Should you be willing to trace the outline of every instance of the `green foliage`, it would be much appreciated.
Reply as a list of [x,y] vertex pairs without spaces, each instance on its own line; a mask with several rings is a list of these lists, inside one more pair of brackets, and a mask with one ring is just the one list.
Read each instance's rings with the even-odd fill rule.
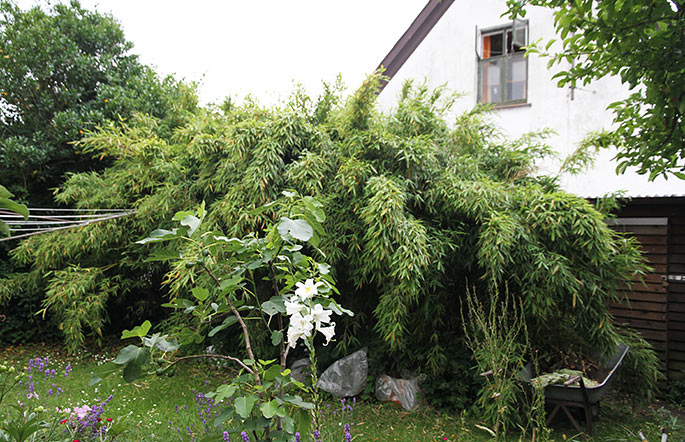
[[[98,383],[106,376],[122,368],[124,381],[131,382],[149,373],[173,375],[177,362],[198,358],[217,358],[235,365],[240,369],[230,382],[208,395],[218,402],[231,398],[214,422],[233,430],[250,432],[257,440],[280,442],[291,441],[297,429],[308,434],[311,410],[312,424],[318,429],[320,415],[317,378],[317,362],[314,343],[318,331],[325,336],[327,346],[334,334],[335,323],[329,321],[332,314],[353,314],[339,306],[330,296],[336,289],[327,264],[316,261],[307,250],[322,254],[318,249],[323,231],[321,224],[326,219],[322,203],[310,196],[300,197],[295,191],[283,191],[285,200],[277,204],[268,204],[252,211],[252,215],[266,213],[272,215],[264,228],[266,235],[261,238],[251,232],[242,238],[228,238],[223,232],[203,229],[202,223],[207,213],[203,202],[196,212],[177,212],[172,219],[179,225],[171,230],[158,229],[136,243],[143,245],[173,241],[179,251],[168,249],[163,255],[157,254],[151,259],[172,261],[176,268],[167,276],[173,280],[185,280],[179,269],[194,270],[196,284],[184,298],[176,298],[163,306],[176,309],[193,318],[188,323],[196,327],[185,327],[171,336],[157,334],[147,337],[152,326],[149,321],[123,332],[122,339],[139,338],[143,346],[127,345],[113,361],[100,367],[92,376],[91,385]],[[235,324],[239,325],[244,348],[242,355],[210,354],[178,356],[178,348],[198,343]],[[296,348],[298,339],[303,339],[310,356],[312,381],[310,388],[290,378],[286,363],[289,350]],[[254,338],[258,331],[269,337],[270,346],[278,349],[278,357],[267,361],[260,357],[265,346],[256,345]],[[298,395],[299,391],[308,392],[314,403],[307,402]],[[260,288],[261,279],[269,282]],[[287,293],[296,286],[295,295]],[[287,314],[289,326],[284,325]]]
[[598,147],[613,145],[619,149],[617,171],[622,172],[629,166],[636,166],[640,174],[649,174],[650,178],[672,175],[685,180],[685,58],[682,51],[685,46],[685,7],[681,1],[657,0],[594,2],[590,0],[567,1],[563,0],[507,0],[512,15],[525,16],[525,5],[541,6],[554,9],[555,27],[563,45],[558,52],[549,52],[553,42],[536,42],[528,47],[528,52],[549,56],[549,65],[571,66],[555,74],[560,86],[585,84],[608,75],[617,75],[631,90],[629,97],[608,106],[615,114],[616,130],[594,134],[588,142]]
[[129,54],[132,44],[125,40],[121,27],[112,17],[83,9],[77,1],[66,4],[56,4],[46,12],[37,6],[25,11],[8,1],[2,0],[0,5],[0,182],[6,183],[20,199],[43,203],[50,203],[49,189],[59,184],[65,172],[98,169],[106,165],[84,154],[71,143],[81,138],[83,133],[108,120],[131,117],[134,112],[148,113],[162,119],[168,131],[176,125],[179,115],[186,109],[192,109],[197,105],[193,89],[170,78],[160,81],[152,70],[140,63],[136,56]]
[[61,341],[62,335],[59,330],[54,317],[43,318],[35,313],[39,310],[45,295],[37,288],[42,286],[40,272],[24,273],[13,274],[8,278],[0,278],[0,303],[11,298],[11,302],[3,303],[2,313],[5,317],[0,328],[0,343],[14,345],[32,342],[50,342]]
[[625,393],[642,399],[651,401],[658,390],[658,383],[665,379],[663,372],[649,369],[648,367],[658,367],[660,363],[650,344],[636,331],[629,329],[623,329],[621,332],[621,339],[630,349],[626,355],[622,364],[622,368],[618,371],[619,389]]
[[[529,343],[523,310],[523,306],[510,296],[507,290],[502,297],[494,286],[489,299],[482,301],[473,293],[467,293],[465,307],[462,317],[467,345],[474,355],[477,372],[485,379],[478,396],[477,404],[486,425],[483,429],[490,432],[498,440],[504,440],[508,430],[521,426],[526,422],[521,422],[521,399],[523,391],[518,374],[524,365]],[[482,302],[489,302],[487,308]]]
[[[7,190],[4,186],[0,185],[0,210],[4,210],[21,215],[26,219],[28,218],[29,214],[27,207],[25,205],[17,203],[10,199],[14,195]],[[9,235],[9,228],[6,222],[0,219],[0,235],[6,236]]]
[[[463,335],[459,312],[467,281],[475,282],[478,294],[506,282],[511,294],[523,304],[532,346],[547,354],[561,347],[576,351],[612,349],[618,336],[606,306],[627,282],[643,274],[645,267],[635,242],[607,227],[602,214],[583,199],[560,191],[554,178],[531,175],[536,159],[550,154],[541,132],[514,140],[505,140],[489,124],[481,107],[458,118],[453,128],[438,116],[452,98],[408,85],[397,109],[386,116],[374,111],[372,91],[377,79],[371,78],[348,100],[330,100],[330,110],[318,114],[300,95],[288,106],[263,109],[251,102],[187,114],[170,136],[153,117],[138,117],[121,126],[107,125],[88,133],[78,146],[94,155],[109,156],[112,166],[100,172],[71,174],[56,194],[57,201],[79,207],[130,207],[138,210],[135,215],[70,231],[49,234],[24,241],[11,253],[15,260],[42,273],[53,294],[47,310],[62,319],[81,314],[82,333],[97,332],[106,313],[117,303],[140,306],[128,314],[138,322],[156,313],[156,301],[169,296],[182,312],[184,299],[196,306],[198,298],[189,299],[192,287],[210,288],[214,283],[198,267],[203,260],[197,248],[170,249],[162,242],[152,240],[142,247],[133,243],[156,229],[172,232],[181,220],[169,221],[173,214],[206,201],[206,214],[195,235],[220,230],[226,238],[244,238],[251,233],[257,238],[278,220],[284,235],[292,239],[313,236],[304,251],[324,254],[347,306],[357,313],[353,322],[342,318],[336,350],[341,353],[368,342],[393,355],[387,360],[437,376],[446,368],[455,339]],[[325,228],[309,230],[296,221],[306,218],[278,211],[293,196],[287,190],[314,197],[327,208]],[[72,287],[82,296],[95,296],[106,307],[68,314],[52,308],[75,310],[67,301]],[[256,272],[253,293],[266,302],[272,290],[263,273]],[[174,322],[179,330],[206,327],[195,315]],[[240,342],[239,334],[228,327],[215,333],[230,342]],[[255,334],[257,348],[271,348],[271,334]],[[308,224],[314,228],[317,211],[303,202]],[[182,255],[182,262],[168,265],[163,260]],[[653,373],[656,366],[645,359],[642,368]],[[66,333],[64,337],[76,346],[75,335]],[[71,277],[84,280],[78,287]]]

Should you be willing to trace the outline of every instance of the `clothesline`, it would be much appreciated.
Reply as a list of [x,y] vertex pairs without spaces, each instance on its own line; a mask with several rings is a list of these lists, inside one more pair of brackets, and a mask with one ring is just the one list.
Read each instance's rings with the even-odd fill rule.
[[[0,238],[0,242],[61,230],[86,226],[95,223],[123,217],[136,213],[134,209],[97,209],[29,208],[29,216],[27,220],[22,216],[12,212],[0,210],[0,220],[4,221],[9,228],[10,233],[9,237]],[[59,215],[53,215],[48,212],[62,213]],[[37,212],[42,214],[40,215],[34,214]]]

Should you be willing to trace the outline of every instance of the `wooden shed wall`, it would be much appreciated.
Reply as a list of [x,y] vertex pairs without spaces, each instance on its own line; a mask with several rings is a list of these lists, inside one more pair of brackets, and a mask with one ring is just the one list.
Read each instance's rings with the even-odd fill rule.
[[626,204],[617,214],[621,223],[616,226],[617,230],[629,232],[636,237],[653,271],[645,276],[645,285],[634,283],[625,292],[630,302],[610,305],[611,310],[616,316],[618,322],[636,328],[654,347],[663,363],[663,369],[670,379],[685,379],[685,197],[648,197],[646,198],[635,198]]
[[668,378],[673,379],[685,379],[685,217],[681,216],[669,217],[670,222],[669,230],[668,283],[669,300],[668,337],[669,343]]
[[617,323],[629,326],[639,331],[655,348],[665,370],[668,360],[668,293],[665,281],[667,275],[668,245],[668,218],[629,218],[624,220],[618,220],[622,223],[615,226],[616,230],[629,233],[637,239],[652,271],[643,277],[643,282],[634,280],[631,286],[626,288],[622,293],[629,302],[610,303],[610,309],[616,318]]

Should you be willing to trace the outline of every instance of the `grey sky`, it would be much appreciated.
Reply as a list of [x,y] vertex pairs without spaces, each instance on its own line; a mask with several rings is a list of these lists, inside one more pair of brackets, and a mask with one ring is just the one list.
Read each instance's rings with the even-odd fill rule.
[[[422,9],[427,0],[262,0],[258,1],[117,0],[80,0],[84,7],[110,13],[122,24],[127,38],[135,44],[134,52],[140,55],[142,61],[155,67],[160,74],[172,74],[201,83],[200,94],[202,102],[220,101],[227,94],[240,99],[250,92],[266,105],[291,92],[294,81],[301,83],[313,93],[319,92],[321,80],[333,81],[339,72],[348,88],[356,87],[378,64]],[[18,0],[22,9],[34,5],[36,0]]]

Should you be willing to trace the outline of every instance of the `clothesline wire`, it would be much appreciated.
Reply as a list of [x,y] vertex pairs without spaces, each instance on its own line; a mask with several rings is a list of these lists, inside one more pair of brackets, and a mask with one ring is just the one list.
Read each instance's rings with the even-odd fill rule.
[[[39,234],[72,228],[86,226],[95,223],[127,216],[137,212],[133,210],[125,211],[121,209],[102,209],[108,211],[97,215],[82,215],[70,217],[66,216],[47,217],[43,216],[29,215],[29,218],[53,220],[51,221],[33,221],[17,222],[16,218],[24,218],[20,215],[16,215],[12,212],[0,211],[0,219],[12,225],[50,225],[68,223],[68,225],[40,228],[26,228],[8,229],[12,232],[22,231],[31,233],[24,233],[3,238],[0,238],[0,242],[14,239],[23,238]],[[29,212],[37,210],[30,207]],[[98,209],[87,209],[91,211]],[[5,217],[14,219],[4,219]],[[65,219],[70,219],[70,221],[65,221]],[[38,209],[45,211],[46,209]]]

